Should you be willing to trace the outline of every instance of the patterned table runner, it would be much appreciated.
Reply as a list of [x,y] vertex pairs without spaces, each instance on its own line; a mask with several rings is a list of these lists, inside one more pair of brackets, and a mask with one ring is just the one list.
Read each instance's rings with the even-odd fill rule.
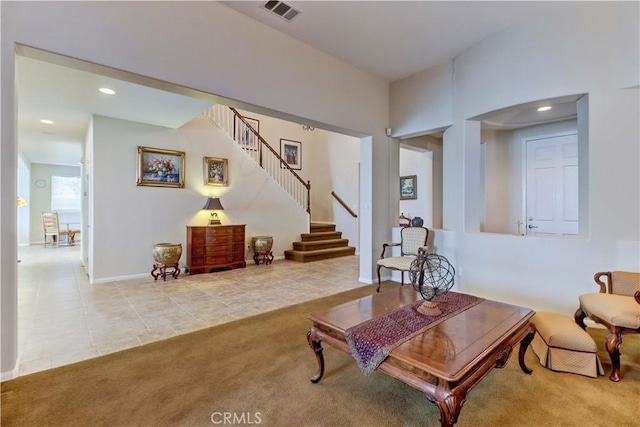
[[483,301],[484,299],[462,293],[450,292],[432,299],[437,304],[442,313],[436,316],[427,316],[416,311],[424,301],[419,301],[377,318],[369,320],[345,331],[345,337],[351,351],[351,355],[356,361],[364,375],[369,375],[384,361],[394,348],[443,321]]

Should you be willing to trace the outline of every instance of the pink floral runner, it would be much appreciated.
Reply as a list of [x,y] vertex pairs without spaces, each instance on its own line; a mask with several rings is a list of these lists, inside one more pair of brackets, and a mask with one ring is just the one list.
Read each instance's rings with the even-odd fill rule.
[[432,299],[443,313],[437,316],[427,316],[420,313],[416,310],[424,301],[417,302],[380,317],[362,323],[345,331],[345,337],[351,351],[351,355],[356,361],[364,375],[370,375],[387,357],[393,349],[431,327],[479,303],[485,299],[461,293],[451,292]]

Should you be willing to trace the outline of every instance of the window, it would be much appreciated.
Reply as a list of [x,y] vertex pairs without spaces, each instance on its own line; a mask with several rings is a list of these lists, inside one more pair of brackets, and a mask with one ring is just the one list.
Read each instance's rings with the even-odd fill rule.
[[51,183],[51,211],[80,211],[81,207],[81,181],[80,177],[60,176],[52,176]]

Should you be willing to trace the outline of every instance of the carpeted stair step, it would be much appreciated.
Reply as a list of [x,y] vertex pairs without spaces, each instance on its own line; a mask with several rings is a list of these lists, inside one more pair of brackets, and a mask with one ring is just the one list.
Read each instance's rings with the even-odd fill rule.
[[335,248],[344,247],[348,247],[348,239],[326,239],[328,240],[307,241],[303,241],[293,242],[293,249],[299,251],[309,251],[314,250]]
[[325,232],[331,232],[335,231],[335,229],[336,225],[332,223],[312,222],[310,224],[310,232],[312,233]]
[[309,262],[346,256],[353,255],[355,254],[355,247],[342,247],[340,248],[335,248],[315,250],[308,251],[288,250],[284,252],[286,259],[301,262]]
[[305,242],[325,240],[330,240],[341,239],[342,235],[342,232],[329,231],[327,232],[321,232],[305,233],[301,234],[301,241]]

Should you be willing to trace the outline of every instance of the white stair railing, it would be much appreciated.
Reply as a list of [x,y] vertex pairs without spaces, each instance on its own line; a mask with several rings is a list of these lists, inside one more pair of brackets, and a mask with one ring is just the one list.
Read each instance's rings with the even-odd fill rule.
[[217,104],[206,110],[203,114],[226,133],[262,168],[289,194],[310,214],[310,181],[305,182],[286,162],[259,134],[244,117],[240,115],[235,108]]

